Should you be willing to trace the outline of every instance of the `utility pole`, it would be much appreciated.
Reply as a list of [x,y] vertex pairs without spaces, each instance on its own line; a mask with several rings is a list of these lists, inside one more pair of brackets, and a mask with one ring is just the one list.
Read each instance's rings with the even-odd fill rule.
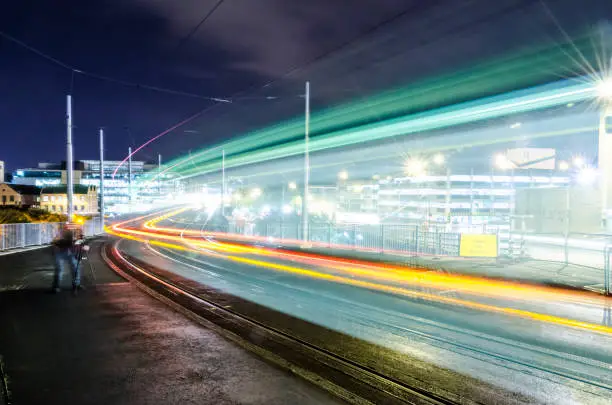
[[226,193],[226,189],[225,168],[225,151],[223,148],[222,153],[222,187],[221,208],[221,212],[222,216],[225,216]]
[[128,190],[129,198],[130,210],[131,212],[132,196],[132,150],[130,146],[128,149]]
[[162,192],[161,189],[161,173],[162,155],[160,154],[158,154],[158,177],[157,175],[158,181],[158,192],[161,197]]
[[67,178],[67,208],[68,222],[71,222],[73,218],[73,158],[72,135],[72,99],[70,93],[67,97],[66,123],[67,127],[67,156],[66,160]]
[[100,146],[100,165],[99,169],[100,183],[99,189],[100,201],[100,212],[102,232],[104,229],[105,210],[104,199],[104,131],[101,127],[99,130]]
[[309,147],[309,135],[310,113],[310,86],[309,81],[306,81],[305,86],[305,137],[304,141],[305,145],[304,164],[304,195],[302,201],[303,234],[303,239],[304,243],[308,243],[308,235],[309,237],[308,228],[309,220],[308,215],[309,178],[310,176]]

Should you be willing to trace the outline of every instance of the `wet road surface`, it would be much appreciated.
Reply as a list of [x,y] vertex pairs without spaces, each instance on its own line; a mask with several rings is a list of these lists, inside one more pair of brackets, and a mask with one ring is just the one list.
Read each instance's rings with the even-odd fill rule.
[[[473,377],[517,394],[517,402],[609,404],[612,396],[612,339],[610,334],[526,318],[485,311],[362,288],[274,270],[260,265],[228,260],[214,251],[188,252],[131,241],[121,241],[121,248],[135,257],[203,284],[330,329],[393,349],[407,358],[431,363],[467,376]],[[446,290],[435,294],[506,308],[512,308],[580,320],[593,325],[605,325],[609,308],[604,305],[608,301],[572,299],[542,300],[523,297],[516,299],[505,297],[478,296],[460,291]],[[265,259],[275,264],[305,267],[331,274],[337,270],[311,264],[305,265],[289,258],[274,257]],[[418,377],[432,384],[436,383],[436,375]],[[262,260],[261,256],[245,254],[239,255],[249,260]]]
[[[45,292],[50,284],[53,267],[48,265],[49,251],[44,249],[33,253],[11,255],[0,258],[0,271],[6,284],[13,286],[0,293],[0,353],[7,377],[12,404],[317,404],[337,404],[341,402],[304,381],[262,361],[257,357],[169,308],[116,276],[92,253],[91,265],[84,268],[88,289],[75,298],[67,291],[54,295]],[[32,271],[26,263],[30,263],[36,268]]]

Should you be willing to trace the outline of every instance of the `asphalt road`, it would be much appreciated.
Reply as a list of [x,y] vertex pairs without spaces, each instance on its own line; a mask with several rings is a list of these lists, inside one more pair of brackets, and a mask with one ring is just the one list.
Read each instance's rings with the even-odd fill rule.
[[[473,377],[514,393],[523,401],[560,404],[610,404],[612,396],[612,336],[608,333],[597,332],[523,317],[496,313],[423,299],[416,299],[285,272],[254,264],[235,262],[214,251],[187,252],[130,241],[121,241],[121,249],[143,261],[228,293],[305,320],[395,350],[403,355]],[[479,296],[451,290],[437,291],[428,290],[427,293],[501,307],[552,315],[599,325],[609,322],[610,300],[584,300],[574,297],[540,300],[535,297],[497,298],[493,296]],[[336,270],[320,265],[297,263],[290,258],[266,258],[269,263],[303,267],[336,275]],[[260,256],[242,254],[246,259],[263,260]]]

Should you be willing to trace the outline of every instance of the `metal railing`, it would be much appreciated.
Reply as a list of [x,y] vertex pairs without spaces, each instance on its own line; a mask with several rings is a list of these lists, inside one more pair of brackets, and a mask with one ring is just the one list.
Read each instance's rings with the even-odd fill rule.
[[[460,233],[454,232],[447,232],[439,227],[424,228],[416,225],[390,224],[369,225],[365,224],[330,224],[310,223],[308,241],[321,247],[348,249],[386,253],[394,253],[412,255],[422,255],[459,256],[460,244]],[[302,225],[298,223],[266,223],[238,225],[230,223],[227,231],[230,233],[288,240],[302,240]]]
[[[461,257],[461,247],[462,233],[439,226],[408,224],[386,224],[378,225],[321,223],[311,222],[309,226],[309,241],[314,248],[329,248],[338,250],[336,254],[349,257],[367,252],[383,254],[390,260],[400,259],[402,263],[437,271],[484,275],[556,285],[564,285],[609,294],[612,290],[612,235],[590,235],[580,234],[558,235],[540,235],[510,232],[507,228],[492,226],[480,229],[473,234],[492,234],[497,236],[498,248],[498,257],[487,257],[475,262],[473,257]],[[276,246],[282,245],[302,247],[301,223],[289,222],[245,223],[237,224],[231,222],[224,226],[213,229],[205,224],[200,225],[203,232],[229,232],[230,236],[236,234],[254,238],[259,243],[269,243]]]
[[[15,223],[11,224],[0,224],[0,251],[18,248],[43,245],[51,243],[53,239],[60,231],[64,227],[65,223]],[[85,237],[90,237],[103,233],[101,218],[97,217],[83,223],[83,233]]]

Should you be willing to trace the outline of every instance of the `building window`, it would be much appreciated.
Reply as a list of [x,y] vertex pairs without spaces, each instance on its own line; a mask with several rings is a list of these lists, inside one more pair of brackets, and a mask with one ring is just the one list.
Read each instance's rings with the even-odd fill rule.
[[77,211],[79,210],[79,207],[78,206],[74,206],[74,210]]
[[64,207],[60,205],[59,207],[59,211],[62,212],[64,211]]
[[56,197],[55,196],[51,196],[51,201],[55,201],[56,199]]
[[83,195],[81,195],[80,198],[81,201],[85,201],[85,196]]
[[15,201],[15,197],[12,195],[10,196],[9,197],[9,201],[14,202]]
[[81,207],[81,211],[84,211],[85,210],[85,206],[83,204]]
[[51,206],[51,211],[56,211],[56,206],[54,205]]
[[44,195],[42,200],[45,202],[49,201],[49,196]]

